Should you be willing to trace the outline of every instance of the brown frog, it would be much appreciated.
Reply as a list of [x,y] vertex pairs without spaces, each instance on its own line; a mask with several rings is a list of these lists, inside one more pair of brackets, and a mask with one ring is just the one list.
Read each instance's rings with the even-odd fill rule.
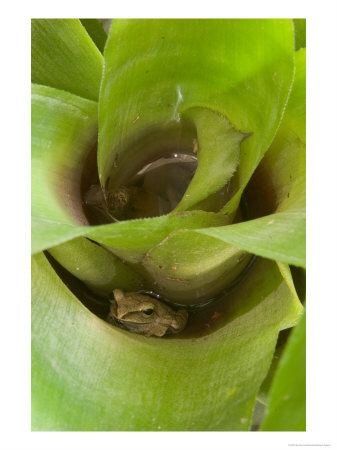
[[111,300],[111,306],[108,318],[109,322],[121,325],[130,331],[147,336],[155,336],[162,337],[168,332],[177,333],[183,330],[186,325],[188,317],[188,312],[184,310],[175,311],[163,302],[151,297],[147,295],[131,292],[126,293],[119,289],[113,290],[114,300]]

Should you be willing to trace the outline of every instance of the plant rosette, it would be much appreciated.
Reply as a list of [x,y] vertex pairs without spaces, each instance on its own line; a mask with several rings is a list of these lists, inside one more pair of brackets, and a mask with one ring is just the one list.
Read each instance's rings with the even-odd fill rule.
[[[111,431],[242,431],[252,429],[254,407],[262,399],[267,406],[261,430],[305,430],[305,393],[297,388],[304,384],[304,359],[294,361],[294,352],[303,347],[305,326],[296,327],[285,347],[276,346],[280,332],[295,326],[304,312],[291,275],[295,272],[303,275],[305,266],[305,58],[303,21],[271,19],[202,20],[192,19],[113,20],[107,37],[98,19],[33,19],[32,26],[32,430]],[[157,299],[189,315],[180,332],[160,337],[134,333],[117,323],[108,323],[105,314],[112,292],[154,292]],[[275,354],[283,358],[276,368]],[[288,415],[289,409],[299,411],[299,415]],[[294,378],[293,363],[300,363]],[[271,391],[263,389],[270,379]],[[285,376],[290,380],[287,386],[282,385]]]

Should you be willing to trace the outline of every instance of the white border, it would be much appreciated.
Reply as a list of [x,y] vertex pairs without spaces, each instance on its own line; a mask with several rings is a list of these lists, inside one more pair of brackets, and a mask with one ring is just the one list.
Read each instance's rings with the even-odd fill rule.
[[[281,2],[261,1],[228,1],[219,6],[220,1],[194,2],[171,1],[163,6],[161,2],[127,1],[119,2],[97,1],[91,2],[58,0],[57,2],[32,1],[3,6],[1,33],[2,55],[2,105],[4,127],[2,133],[2,198],[1,245],[6,274],[2,279],[1,300],[1,409],[4,414],[1,419],[0,447],[7,450],[109,449],[114,448],[161,449],[184,448],[203,449],[208,447],[235,450],[258,449],[279,450],[289,448],[288,444],[329,445],[336,447],[336,325],[336,262],[337,244],[336,175],[337,81],[336,46],[336,2],[326,0],[318,2],[287,0]],[[307,17],[308,118],[307,125],[308,155],[308,275],[307,320],[308,380],[307,433],[164,433],[48,433],[31,433],[30,428],[30,320],[29,298],[30,286],[29,255],[30,177],[30,82],[30,17],[237,17],[241,18],[264,17]]]

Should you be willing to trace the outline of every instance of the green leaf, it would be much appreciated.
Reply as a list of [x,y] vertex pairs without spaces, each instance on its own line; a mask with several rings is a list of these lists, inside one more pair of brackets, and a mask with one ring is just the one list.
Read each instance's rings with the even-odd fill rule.
[[231,284],[239,275],[251,257],[247,252],[279,261],[280,271],[293,294],[297,297],[289,269],[286,265],[280,262],[285,262],[305,267],[305,215],[303,211],[288,211],[250,221],[227,226],[209,227],[199,230],[180,230],[170,233],[165,239],[149,250],[141,262],[147,273],[155,284],[155,289],[164,296],[179,303],[190,304],[197,303],[216,295]]
[[201,235],[193,231],[180,230],[172,233],[164,240],[150,250],[142,260],[142,265],[155,283],[155,288],[157,292],[174,301],[183,304],[194,304],[215,297],[236,279],[252,257],[241,250],[211,237]]
[[219,311],[220,319],[207,319],[212,332],[205,326],[194,335],[180,334],[178,338],[165,339],[144,337],[110,326],[89,312],[64,285],[53,270],[43,254],[37,254],[32,261],[33,288],[32,295],[32,430],[111,431],[151,430],[172,431],[243,431],[249,428],[257,391],[268,370],[279,330],[293,325],[297,320],[302,308],[290,292],[274,262],[259,259],[247,276],[246,281],[229,294]]
[[96,46],[100,51],[102,53],[103,53],[105,44],[107,39],[107,35],[102,25],[98,19],[80,19],[81,24],[84,26],[87,32],[92,39]]
[[[240,155],[240,144],[245,136],[241,133],[235,130],[224,117],[207,109],[193,108],[186,113],[193,119],[197,130],[198,160],[198,167],[183,197],[175,211],[181,211],[192,208],[196,204],[222,188],[231,178],[239,163]],[[212,174],[211,178],[208,174]]]
[[[281,211],[286,211],[290,209],[304,209],[306,200],[306,154],[305,150],[306,134],[306,75],[305,71],[306,65],[306,51],[303,49],[295,53],[296,73],[293,88],[281,126],[270,148],[263,159],[252,179],[250,188],[253,196],[256,193],[264,192],[266,197],[271,197],[273,206],[272,210]],[[255,201],[252,196],[248,201]]]
[[168,237],[168,235],[176,230],[183,229],[191,229],[222,225],[227,222],[226,216],[220,214],[208,213],[200,211],[191,211],[152,218],[135,220],[122,222],[96,227],[92,227],[87,233],[88,237],[93,239],[100,243],[108,246],[116,254],[131,263],[136,263],[141,262],[147,252],[153,247]]
[[196,232],[214,237],[224,242],[229,243],[248,252],[298,266],[305,267],[305,212],[300,210],[298,211],[290,211],[279,213],[253,220],[236,224],[220,227],[197,230]]
[[76,96],[66,92],[43,86],[33,85],[32,90],[32,233],[32,252],[42,250],[70,238],[75,237],[79,227],[88,224],[81,207],[80,182],[85,158],[97,141],[97,103]]
[[85,98],[96,101],[98,100],[103,60],[102,55],[78,19],[32,19],[31,25],[32,39],[32,52],[32,83],[45,85],[64,90]]
[[[279,130],[270,148],[265,155],[250,182],[247,198],[248,203],[255,204],[259,196],[266,197],[271,196],[272,200],[270,209],[276,213],[253,220],[233,225],[202,230],[202,233],[221,239],[225,242],[255,254],[274,259],[280,262],[292,264],[303,267],[306,265],[305,256],[305,171],[306,167],[305,142],[305,92],[306,88],[305,69],[306,56],[305,49],[297,52],[295,56],[296,72],[293,89]],[[291,274],[285,279],[290,286]]]
[[31,221],[32,231],[31,253],[35,254],[54,246],[75,238],[81,236],[86,235],[91,229],[91,227],[77,226],[60,222],[59,222],[57,218],[50,220],[44,217],[42,218],[32,216]]
[[[174,124],[184,129],[184,113],[193,108],[203,108],[216,112],[228,120],[233,127],[242,133],[254,133],[241,146],[240,163],[234,187],[236,194],[225,212],[233,213],[238,206],[242,191],[272,140],[280,121],[288,96],[293,76],[293,29],[291,20],[158,20],[114,20],[110,32],[105,51],[105,60],[100,101],[100,134],[98,156],[99,175],[103,186],[116,181],[129,165],[141,153],[136,144],[159,127],[163,139],[152,143],[152,147],[160,148],[165,140],[165,130]],[[207,143],[198,171],[203,172],[207,170],[202,168],[214,149]],[[193,123],[198,136],[206,134],[206,130],[201,130],[205,123]],[[219,127],[216,122],[208,131],[212,134]],[[138,39],[145,34],[147,39]]]
[[49,254],[71,274],[82,281],[92,290],[100,294],[110,295],[114,288],[117,288],[129,291],[142,289],[144,286],[142,279],[134,270],[106,249],[87,239],[81,237],[70,241],[49,249]]
[[306,319],[304,314],[299,323],[292,332],[280,362],[271,388],[270,397],[264,421],[261,427],[261,431],[306,431],[306,374],[305,370],[306,362],[305,350],[306,334]]

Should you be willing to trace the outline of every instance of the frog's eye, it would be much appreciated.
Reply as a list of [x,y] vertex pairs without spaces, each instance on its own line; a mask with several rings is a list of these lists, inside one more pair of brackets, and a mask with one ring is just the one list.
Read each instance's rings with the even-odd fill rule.
[[153,309],[149,308],[146,309],[142,311],[142,312],[147,315],[151,315],[153,313]]

